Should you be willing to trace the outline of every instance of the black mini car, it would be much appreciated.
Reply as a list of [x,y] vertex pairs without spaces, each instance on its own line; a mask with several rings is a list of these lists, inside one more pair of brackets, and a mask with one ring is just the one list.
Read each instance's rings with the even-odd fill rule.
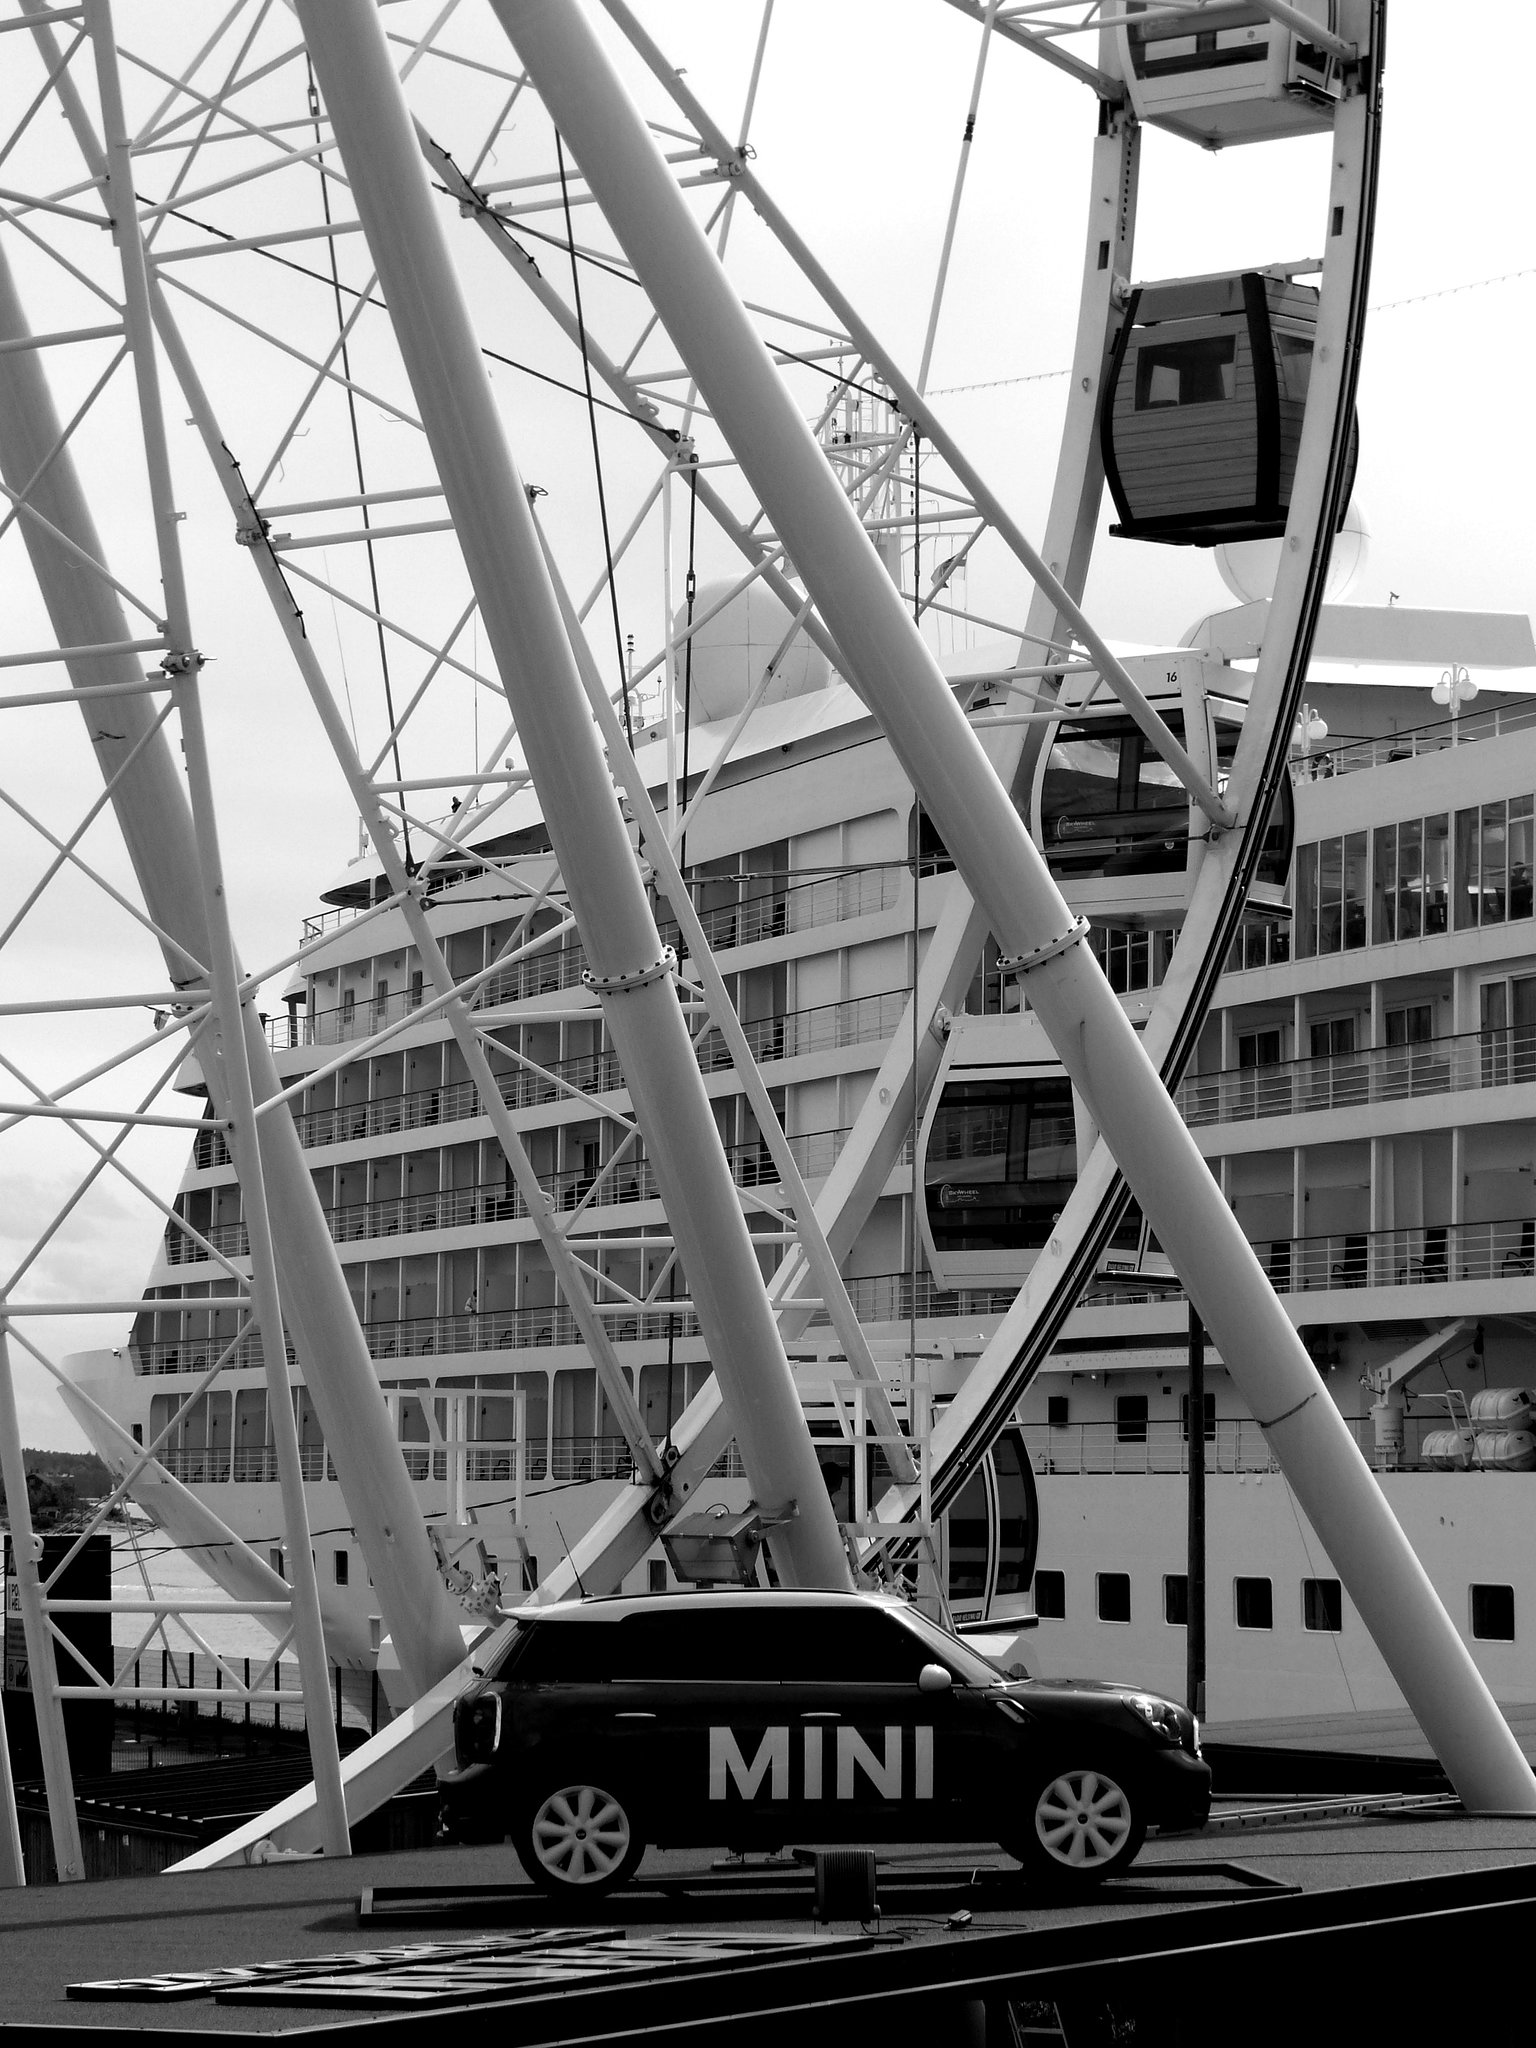
[[525,1871],[550,1893],[595,1896],[627,1880],[648,1845],[763,1849],[790,1843],[995,1841],[1036,1875],[1065,1887],[1089,1885],[1124,1869],[1137,1855],[1148,1827],[1196,1829],[1208,1816],[1210,1778],[1193,1716],[1182,1706],[1126,1685],[1009,1679],[962,1641],[899,1600],[871,1594],[754,1591],[588,1600],[530,1610],[503,1653],[459,1701],[455,1714],[456,1770],[443,1776],[446,1827],[463,1839],[510,1834]]

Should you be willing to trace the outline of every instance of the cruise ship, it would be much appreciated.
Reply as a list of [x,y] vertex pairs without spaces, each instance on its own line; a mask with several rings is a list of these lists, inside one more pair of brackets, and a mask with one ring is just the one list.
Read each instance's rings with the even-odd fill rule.
[[[1325,605],[1290,770],[1248,909],[1176,1100],[1495,1696],[1536,1701],[1536,1392],[1536,900],[1536,699],[1523,696],[1536,656],[1524,618]],[[532,1587],[632,1478],[630,1455],[530,1218],[370,856],[358,858],[304,921],[305,957],[267,1025],[317,1187],[422,1507],[448,1558],[470,1547],[512,1587]],[[684,871],[802,1175],[824,1182],[907,1014],[916,963],[958,880],[873,717],[803,636],[739,733],[748,684],[794,622],[770,593],[733,597],[696,639],[686,774],[709,790],[689,827]],[[1179,1694],[1185,1676],[1189,1307],[1133,1205],[1046,1362],[939,1533],[940,1567],[954,1615],[1011,1627],[1032,1670],[1136,1679]],[[604,1280],[599,1302],[647,1427],[660,1442],[711,1369],[692,1317],[668,1306],[671,1239],[642,1143],[612,1118],[628,1101],[529,786],[501,804],[433,887],[429,918],[458,981],[481,975],[475,1013],[549,1204],[572,1215]],[[989,943],[898,1161],[844,1263],[849,1294],[906,1427],[952,1400],[1051,1233],[1091,1136],[1082,1106]],[[1400,1707],[1402,1699],[1214,1348],[1206,1353],[1208,1715],[1221,1720]],[[1148,1017],[1173,954],[1194,853],[1191,806],[1128,720],[1065,709],[1030,793],[1031,823],[1132,1020]],[[172,1227],[124,1348],[72,1360],[72,1378],[123,1430],[76,1411],[111,1463],[155,1437],[235,1332],[234,1288]],[[240,1354],[167,1439],[162,1465],[281,1567],[283,1523],[260,1359]],[[1266,606],[1213,611],[1175,648],[1126,652],[1165,714],[1219,769],[1240,728]],[[367,1670],[379,1646],[367,1570],[303,1386],[295,1394],[328,1643],[339,1666]],[[845,1521],[866,1514],[884,1473],[834,1331],[818,1309],[790,1351],[826,1478]],[[708,1028],[696,1047],[742,1203],[762,1231],[765,1276],[782,1256],[773,1164],[724,1041]],[[240,1191],[219,1135],[198,1133],[175,1207],[211,1246],[241,1263]],[[983,731],[1013,651],[979,646],[949,664]],[[667,794],[669,737],[659,720],[636,734],[637,761],[660,802]],[[732,1450],[694,1500],[742,1509],[749,1491]],[[660,1542],[623,1590],[676,1584]],[[176,1541],[203,1539],[161,1489],[153,1505]],[[692,970],[668,904],[657,922]]]

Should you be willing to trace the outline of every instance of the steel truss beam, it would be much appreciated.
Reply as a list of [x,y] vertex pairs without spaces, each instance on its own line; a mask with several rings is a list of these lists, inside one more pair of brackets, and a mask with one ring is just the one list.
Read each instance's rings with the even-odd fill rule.
[[545,571],[527,497],[511,460],[458,284],[447,259],[410,119],[374,8],[365,0],[298,0],[298,9],[438,471],[584,940],[591,971],[688,1269],[690,1286],[718,1379],[726,1386],[743,1459],[763,1504],[796,1509],[770,1539],[780,1571],[791,1584],[847,1584],[848,1566],[693,1052],[589,716],[558,604]]

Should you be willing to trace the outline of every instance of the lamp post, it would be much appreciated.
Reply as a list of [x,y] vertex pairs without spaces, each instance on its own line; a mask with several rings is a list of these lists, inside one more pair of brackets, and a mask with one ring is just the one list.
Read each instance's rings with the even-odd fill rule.
[[1463,664],[1453,664],[1432,688],[1432,700],[1439,705],[1448,706],[1452,723],[1452,747],[1458,744],[1458,729],[1457,722],[1461,705],[1475,698],[1479,687]]
[[1313,745],[1326,739],[1329,731],[1327,723],[1309,704],[1302,703],[1292,734],[1292,743],[1304,759],[1310,760]]

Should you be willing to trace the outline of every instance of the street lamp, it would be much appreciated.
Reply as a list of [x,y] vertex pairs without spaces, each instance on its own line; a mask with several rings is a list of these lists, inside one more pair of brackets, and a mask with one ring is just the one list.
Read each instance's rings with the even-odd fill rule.
[[1307,704],[1303,703],[1293,729],[1292,744],[1304,758],[1309,758],[1314,744],[1319,743],[1327,738],[1329,729],[1325,720]]
[[1479,687],[1464,665],[1453,664],[1432,688],[1432,698],[1435,703],[1449,707],[1452,724],[1452,746],[1457,745],[1457,722],[1460,706],[1476,697]]

